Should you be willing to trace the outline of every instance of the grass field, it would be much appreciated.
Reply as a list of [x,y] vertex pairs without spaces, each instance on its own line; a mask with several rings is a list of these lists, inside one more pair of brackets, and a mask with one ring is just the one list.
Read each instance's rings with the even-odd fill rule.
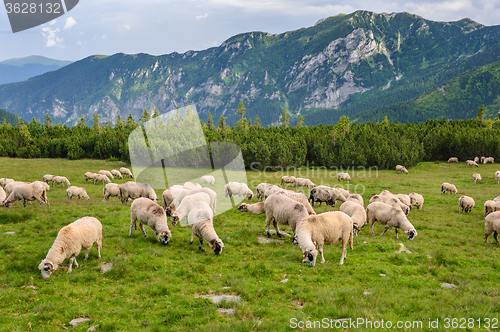
[[[313,330],[336,324],[329,319],[369,320],[374,324],[346,325],[338,330],[365,331],[390,322],[396,330],[479,330],[494,330],[500,327],[499,246],[490,235],[487,245],[483,243],[484,231],[483,202],[500,194],[500,187],[493,179],[497,165],[480,165],[478,169],[465,168],[464,164],[422,163],[410,169],[408,175],[397,174],[393,171],[352,171],[351,191],[355,187],[367,204],[370,197],[384,189],[397,193],[418,192],[425,197],[424,209],[411,211],[408,217],[418,231],[418,236],[411,242],[401,235],[396,240],[392,229],[381,237],[382,225],[375,225],[375,237],[366,226],[354,240],[354,250],[349,250],[344,266],[339,265],[341,245],[325,246],[326,263],[310,268],[301,262],[301,251],[288,238],[282,243],[259,243],[258,236],[265,236],[265,215],[244,214],[234,209],[214,218],[215,229],[226,245],[221,256],[215,256],[206,245],[206,253],[199,252],[197,242],[189,246],[190,228],[171,227],[172,240],[167,247],[153,239],[151,229],[145,228],[149,236],[146,240],[138,230],[129,237],[130,211],[113,196],[107,203],[102,201],[102,186],[85,183],[82,175],[87,171],[118,169],[124,163],[93,160],[10,159],[0,158],[0,176],[23,181],[41,180],[45,173],[67,176],[73,185],[86,187],[91,201],[67,200],[64,187],[54,187],[47,193],[51,205],[27,204],[26,209],[17,201],[10,209],[0,208],[0,331],[84,331],[97,324],[96,331],[284,331],[309,327]],[[103,225],[103,257],[98,261],[95,246],[91,249],[89,259],[84,262],[82,252],[77,260],[81,267],[67,275],[68,260],[48,279],[42,279],[38,265],[46,255],[61,227],[87,215],[97,217]],[[302,169],[300,174],[318,184],[336,184],[335,171]],[[248,181],[254,185],[263,182],[278,183],[282,174],[248,172]],[[458,213],[458,197],[465,194],[475,198],[476,206],[469,215]],[[241,302],[215,304],[199,295],[228,294],[241,296]],[[459,195],[440,195],[440,184],[445,181],[456,184]],[[69,325],[70,320],[84,316],[91,319],[75,327]],[[102,274],[99,266],[100,262],[113,263],[112,271]],[[479,171],[484,181],[473,186],[471,175]],[[234,316],[217,312],[218,308],[234,308]],[[413,253],[395,253],[401,242]],[[333,210],[323,204],[317,213]],[[455,289],[443,288],[442,283],[455,284]],[[397,322],[403,322],[403,328],[396,329]]]

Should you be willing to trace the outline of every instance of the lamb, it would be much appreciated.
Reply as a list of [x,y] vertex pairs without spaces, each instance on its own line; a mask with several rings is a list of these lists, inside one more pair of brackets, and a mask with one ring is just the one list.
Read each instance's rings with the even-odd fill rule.
[[111,181],[106,175],[102,174],[96,174],[93,179],[93,183],[95,184],[99,182],[100,182],[103,184],[105,183],[103,182],[110,183]]
[[371,230],[371,234],[374,235],[373,226],[376,221],[386,226],[385,228],[381,235],[382,235],[391,227],[395,227],[396,238],[398,238],[398,228],[402,229],[407,236],[409,240],[413,240],[417,235],[417,231],[409,221],[403,212],[399,209],[387,204],[380,202],[373,202],[368,205],[366,209],[367,218],[367,222],[370,223]]
[[341,172],[337,174],[337,180],[340,181],[344,180],[349,181],[351,181],[351,178],[349,174],[347,173]]
[[192,190],[201,189],[202,187],[201,185],[196,183],[190,182],[185,182],[183,185],[183,187],[187,190]]
[[128,181],[120,185],[119,190],[120,188],[120,195],[122,203],[126,204],[129,199],[135,199],[141,197],[145,197],[155,202],[157,201],[157,196],[153,188],[149,184],[129,181]]
[[492,163],[494,163],[494,158],[492,157],[488,157],[483,160],[483,164]]
[[297,232],[296,232],[298,244],[303,253],[303,258],[302,262],[307,262],[310,267],[314,267],[319,250],[321,257],[321,263],[325,262],[323,251],[323,245],[335,244],[342,241],[342,253],[340,263],[342,265],[347,255],[347,244],[353,250],[353,221],[346,213],[336,212],[328,212],[313,216],[309,216],[299,221],[297,225]]
[[209,184],[213,186],[215,185],[215,177],[211,175],[205,175],[200,178],[200,184],[204,184],[205,183]]
[[133,175],[129,169],[124,167],[121,167],[119,170],[122,175],[124,176],[126,175],[130,177],[131,178],[133,178]]
[[166,214],[163,208],[156,203],[147,198],[141,197],[132,202],[130,209],[131,220],[129,232],[129,239],[132,235],[132,229],[136,226],[136,222],[139,221],[139,226],[145,238],[148,237],[144,229],[144,225],[149,226],[154,232],[153,236],[157,236],[157,241],[162,241],[163,245],[167,245],[171,238],[171,232],[168,227],[168,222]]
[[[201,202],[202,201],[206,202],[208,206],[212,209],[210,206],[211,198],[207,193],[203,192],[200,192],[184,197],[180,203],[175,210],[171,212],[171,218],[173,227],[183,218],[188,215],[197,202]],[[210,214],[213,218],[213,210],[211,210]],[[189,218],[187,223],[192,224],[189,220]]]
[[237,209],[242,212],[249,212],[255,214],[261,214],[265,213],[265,209],[264,202],[258,202],[254,204],[252,204],[242,203]]
[[26,201],[32,201],[36,199],[39,203],[39,208],[43,202],[50,206],[49,201],[46,195],[46,187],[39,183],[25,183],[17,185],[7,197],[0,205],[4,206],[8,208],[17,200],[22,200],[25,208],[26,206]]
[[482,178],[480,174],[479,173],[475,173],[472,175],[473,181],[473,182],[475,185],[477,181],[478,181],[482,182]]
[[71,184],[67,178],[63,176],[55,176],[53,179],[53,183],[54,185],[63,184],[63,188],[64,186],[65,183],[68,188],[69,186],[70,188]]
[[459,198],[459,212],[466,213],[470,212],[475,205],[475,202],[473,198],[468,196],[467,196],[464,195]]
[[253,192],[248,187],[245,183],[231,182],[230,182],[225,185],[225,198],[234,196],[232,195],[246,196],[250,199],[254,198],[253,197]]
[[176,210],[176,207],[180,205],[183,199],[187,196],[195,194],[201,192],[205,193],[211,198],[208,202],[212,209],[214,216],[216,212],[216,206],[217,196],[216,192],[209,188],[200,188],[202,189],[190,190],[185,190],[179,193],[178,195],[167,208],[166,211],[167,215],[171,215],[172,212]]
[[357,194],[350,194],[346,199],[346,201],[351,201],[356,203],[364,207],[364,201],[361,195]]
[[53,178],[56,176],[49,174],[45,174],[42,179],[43,179],[44,182],[49,183],[47,182],[52,182],[53,185]]
[[450,163],[458,163],[458,158],[456,157],[450,157],[447,162]]
[[406,205],[411,209],[411,199],[409,195],[403,194],[397,194],[396,196],[402,203]]
[[119,198],[121,200],[119,185],[115,183],[109,183],[105,185],[103,189],[103,201],[105,200],[109,200],[110,195],[111,196],[115,196]]
[[87,172],[84,174],[84,178],[87,183],[90,178],[90,180],[94,180],[94,178],[99,174],[92,172]]
[[424,197],[421,195],[415,192],[413,192],[409,194],[411,202],[411,205],[416,207],[420,210],[423,206],[424,201]]
[[215,231],[213,224],[213,215],[210,207],[204,200],[196,202],[187,216],[188,223],[191,224],[192,230],[190,245],[193,244],[194,236],[198,237],[200,244],[199,248],[201,252],[205,252],[203,245],[203,240],[205,240],[215,254],[220,255],[224,246],[224,244]]
[[83,217],[68,225],[61,228],[52,246],[48,252],[46,258],[39,264],[38,268],[41,272],[43,278],[48,278],[66,258],[70,258],[69,264],[68,273],[72,272],[72,266],[74,262],[77,269],[79,266],[76,259],[82,249],[85,249],[85,261],[88,257],[88,252],[95,242],[97,246],[98,258],[101,259],[102,239],[102,226],[98,219],[91,217]]
[[477,162],[476,162],[472,160],[466,160],[466,165],[465,167],[471,166],[470,167],[474,166],[478,167],[478,166]]
[[382,202],[384,203],[400,209],[406,215],[408,214],[410,210],[408,206],[400,201],[395,195],[376,195],[372,196],[369,202],[369,203],[378,202]]
[[493,212],[498,211],[500,210],[500,201],[488,200],[484,203],[484,215],[485,217],[489,214]]
[[338,188],[332,188],[327,186],[323,186],[318,186],[312,189],[311,190],[309,199],[312,203],[313,206],[315,202],[320,202],[320,207],[322,202],[324,202],[329,205],[334,206],[336,201],[339,200],[344,203],[346,199]]
[[314,188],[316,186],[311,180],[304,178],[296,178],[295,183],[295,187],[298,188],[299,186],[308,187],[310,190],[310,188]]
[[396,168],[396,173],[401,173],[399,172],[406,174],[408,174],[408,172],[405,166],[400,165],[396,165],[395,170]]
[[187,190],[182,186],[178,185],[174,185],[169,188],[166,189],[162,194],[163,207],[164,207],[165,211],[168,207],[173,201],[181,192]]
[[497,182],[498,185],[500,182],[500,171],[496,171],[495,174],[495,179]]
[[101,170],[97,173],[99,174],[106,175],[110,180],[114,180],[114,177],[111,172],[105,170]]
[[365,226],[367,217],[366,218],[366,213],[364,207],[356,202],[352,201],[345,201],[340,207],[340,211],[345,213],[350,216],[352,220],[355,227],[355,232],[358,237],[359,235],[359,230]]
[[295,184],[296,180],[297,179],[293,176],[282,176],[281,179],[280,186],[284,188],[286,185],[290,183]]
[[441,194],[446,194],[446,191],[448,191],[452,194],[457,194],[458,192],[456,186],[452,184],[445,182],[441,184]]
[[123,177],[121,173],[117,170],[114,169],[109,172],[115,177],[121,179],[123,179]]
[[[264,198],[264,195],[266,191],[276,185],[274,185],[267,183],[260,183],[256,188],[256,192],[257,200],[258,202],[262,200],[263,202]],[[276,186],[276,187],[280,188],[277,186]]]
[[13,179],[5,178],[1,178],[0,181],[0,186],[4,187],[4,189],[6,185],[11,182],[15,182],[14,181]]
[[295,234],[297,221],[307,217],[310,214],[302,203],[297,202],[284,194],[280,192],[270,196],[265,200],[264,205],[266,216],[267,237],[271,238],[270,229],[270,222],[272,221],[277,234],[279,237],[283,237],[278,228],[278,224],[286,225],[290,225],[293,233]]
[[80,199],[84,199],[89,200],[90,198],[83,187],[71,186],[69,187],[68,187],[66,191],[68,199],[68,200],[72,199],[73,196],[77,196]]
[[494,238],[497,243],[500,243],[498,239],[498,233],[500,233],[500,211],[497,211],[490,214],[486,217],[485,218],[485,234],[484,241],[486,244],[488,236],[492,233]]

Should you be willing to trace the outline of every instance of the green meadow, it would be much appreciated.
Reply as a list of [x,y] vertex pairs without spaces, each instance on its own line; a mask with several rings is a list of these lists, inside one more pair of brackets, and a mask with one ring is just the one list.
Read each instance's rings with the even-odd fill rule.
[[[139,230],[134,230],[129,239],[130,203],[124,205],[115,197],[102,201],[102,186],[84,182],[83,174],[88,171],[119,169],[125,163],[99,160],[31,159],[0,158],[0,176],[22,181],[42,180],[44,174],[64,175],[75,185],[84,187],[92,199],[67,201],[65,187],[52,187],[47,193],[51,206],[16,202],[10,209],[0,207],[0,331],[87,331],[91,326],[97,331],[200,331],[380,330],[390,322],[393,329],[411,331],[434,330],[494,330],[500,327],[499,246],[491,236],[484,244],[483,202],[500,194],[500,187],[493,178],[499,167],[493,164],[481,165],[477,168],[465,168],[465,163],[425,162],[410,168],[408,176],[391,170],[349,170],[352,180],[347,189],[362,194],[366,206],[371,196],[387,189],[394,193],[418,192],[426,198],[423,209],[410,211],[408,218],[418,231],[418,236],[411,242],[401,233],[397,240],[392,229],[382,236],[383,226],[376,224],[373,237],[367,225],[354,240],[354,250],[349,249],[344,265],[339,265],[341,245],[324,246],[326,263],[310,268],[302,262],[301,250],[287,237],[283,242],[259,243],[259,237],[265,236],[265,216],[238,212],[235,208],[215,217],[214,228],[226,246],[220,256],[214,255],[205,244],[205,253],[199,252],[197,239],[190,247],[191,229],[171,226],[172,238],[167,247],[152,237],[152,230],[146,227],[148,238],[144,238]],[[95,216],[103,224],[103,250],[99,261],[95,245],[90,251],[88,260],[84,261],[84,252],[76,259],[81,266],[68,275],[68,259],[47,279],[42,278],[37,266],[49,250],[60,228],[84,216]],[[309,178],[316,184],[339,185],[336,179],[337,170],[303,168],[288,174]],[[249,172],[247,176],[252,190],[260,182],[279,183],[282,172]],[[462,194],[474,197],[476,205],[470,214],[458,213],[458,199]],[[242,301],[214,303],[200,295],[239,295]],[[445,181],[457,185],[458,195],[440,194],[440,184]],[[318,213],[340,209],[338,204],[334,207],[314,207]],[[73,328],[68,322],[83,317],[90,319]],[[483,183],[472,184],[473,172],[482,174]],[[102,274],[100,263],[113,263],[111,271]],[[399,243],[403,243],[411,252],[397,253]],[[234,314],[220,313],[217,309],[233,309]],[[444,288],[443,283],[453,284],[455,288]],[[163,190],[156,190],[159,198]],[[280,226],[290,234],[289,228]]]

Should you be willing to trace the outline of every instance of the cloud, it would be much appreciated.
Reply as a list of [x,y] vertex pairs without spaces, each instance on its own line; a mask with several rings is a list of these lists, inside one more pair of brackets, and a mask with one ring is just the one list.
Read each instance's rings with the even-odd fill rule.
[[56,34],[60,32],[59,28],[53,30],[47,27],[43,27],[45,28],[42,28],[42,35],[47,39],[46,43],[46,47],[51,47],[55,46],[59,47],[64,48],[63,44],[63,39],[58,37]]
[[50,25],[54,25],[56,23],[56,19],[52,20],[49,22],[47,23]]
[[67,18],[66,21],[64,28],[65,29],[69,29],[75,25],[76,24],[77,24],[76,20],[72,17],[71,16]]
[[205,15],[199,15],[195,17],[198,21],[198,19],[203,19],[208,17],[208,13],[203,14]]

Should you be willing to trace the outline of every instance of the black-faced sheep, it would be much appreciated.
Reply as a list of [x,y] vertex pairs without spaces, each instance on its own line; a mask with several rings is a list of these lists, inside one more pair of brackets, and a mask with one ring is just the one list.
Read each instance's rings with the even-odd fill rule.
[[313,206],[315,202],[320,202],[320,207],[322,202],[324,202],[329,205],[334,206],[336,201],[339,200],[344,203],[346,199],[338,188],[332,188],[327,186],[323,186],[318,186],[312,189],[310,193],[309,199]]
[[396,173],[401,173],[399,172],[406,174],[408,174],[408,172],[405,166],[400,165],[396,165],[395,169],[396,171]]
[[230,182],[225,185],[225,197],[231,197],[234,195],[242,196],[246,196],[249,200],[253,198],[253,192],[248,187],[245,183],[234,182]]
[[68,273],[72,272],[72,266],[74,262],[77,267],[79,266],[75,259],[83,248],[85,251],[85,261],[88,257],[88,253],[93,244],[97,244],[98,258],[102,258],[100,253],[102,246],[102,225],[95,217],[84,217],[60,229],[56,238],[45,259],[41,261],[38,268],[41,272],[43,278],[48,278],[58,267],[65,259],[70,258]]
[[473,198],[468,196],[467,196],[464,195],[459,198],[459,212],[467,213],[470,212],[475,205],[475,202]]
[[155,192],[153,188],[149,184],[129,181],[128,181],[120,185],[119,190],[120,188],[120,193],[122,204],[126,204],[129,198],[134,199],[141,197],[149,198],[151,200],[155,202],[157,201],[157,197]]
[[215,185],[215,177],[211,175],[205,175],[200,178],[200,184],[204,184],[205,183],[209,184],[213,186]]
[[441,194],[446,194],[447,190],[448,191],[452,194],[457,194],[458,192],[458,191],[455,185],[445,182],[441,184]]
[[488,200],[484,203],[484,215],[485,217],[489,214],[496,211],[500,211],[500,201]]
[[384,203],[395,207],[401,209],[404,213],[406,215],[409,213],[410,209],[407,205],[401,202],[397,196],[392,194],[391,195],[385,194],[387,195],[376,195],[372,196],[369,202],[369,203],[378,202],[382,202]]
[[188,222],[192,228],[192,233],[190,242],[190,246],[193,242],[195,235],[200,241],[199,251],[205,252],[203,245],[203,240],[205,240],[215,254],[220,255],[224,247],[224,243],[218,236],[213,226],[213,215],[210,206],[204,201],[198,201],[191,209],[187,217]]
[[201,189],[189,190],[185,190],[179,193],[178,195],[167,208],[166,211],[167,215],[171,215],[171,213],[175,211],[177,206],[179,206],[184,198],[191,195],[202,192],[207,194],[210,198],[208,202],[212,209],[214,216],[216,212],[216,208],[217,196],[216,192],[209,188],[199,188]]
[[133,175],[129,169],[124,167],[121,167],[119,170],[122,175],[124,176],[126,175],[130,177],[131,178],[133,178]]
[[167,217],[163,208],[156,203],[147,198],[141,197],[132,202],[130,210],[131,220],[129,232],[129,237],[131,237],[133,227],[136,227],[136,222],[139,221],[139,226],[145,238],[148,237],[144,229],[144,225],[149,226],[154,232],[153,236],[157,236],[157,240],[162,241],[163,245],[167,245],[171,238],[171,232],[168,227]]
[[261,214],[265,213],[265,209],[264,202],[258,202],[254,204],[251,204],[243,203],[236,209],[241,212],[249,212],[255,214]]
[[1,204],[8,208],[17,200],[22,200],[25,208],[26,206],[26,201],[30,201],[37,200],[39,203],[39,208],[43,202],[50,206],[49,201],[46,195],[46,187],[40,183],[33,182],[35,183],[26,183],[17,185],[12,191],[9,195]]
[[[190,195],[184,197],[177,206],[175,210],[171,212],[171,217],[172,225],[174,226],[182,219],[189,214],[192,209],[197,203],[202,201],[206,202],[209,207],[211,202],[211,197],[205,192],[199,192],[194,194]],[[213,217],[213,209],[211,214]],[[188,222],[189,224],[189,219]]]
[[456,157],[451,157],[448,159],[448,163],[458,163],[458,158]]
[[359,236],[359,230],[365,226],[367,218],[364,206],[356,202],[352,201],[345,201],[340,207],[340,211],[345,213],[350,216],[356,229],[355,233]]
[[66,191],[68,199],[68,200],[72,199],[73,196],[77,196],[80,199],[84,199],[89,200],[90,198],[87,193],[85,189],[83,187],[71,186],[69,187],[68,187]]
[[500,243],[498,239],[498,235],[500,232],[500,211],[497,211],[492,213],[485,217],[485,232],[484,241],[486,244],[488,236],[492,233],[494,238],[497,243]]
[[380,224],[385,225],[385,228],[381,235],[382,235],[391,227],[395,227],[396,238],[398,238],[398,228],[402,229],[407,236],[409,240],[413,240],[417,235],[417,231],[409,221],[404,213],[399,209],[393,206],[380,202],[373,202],[368,205],[366,209],[367,218],[367,222],[370,223],[371,230],[371,234],[374,235],[373,227],[375,222],[379,222]]

